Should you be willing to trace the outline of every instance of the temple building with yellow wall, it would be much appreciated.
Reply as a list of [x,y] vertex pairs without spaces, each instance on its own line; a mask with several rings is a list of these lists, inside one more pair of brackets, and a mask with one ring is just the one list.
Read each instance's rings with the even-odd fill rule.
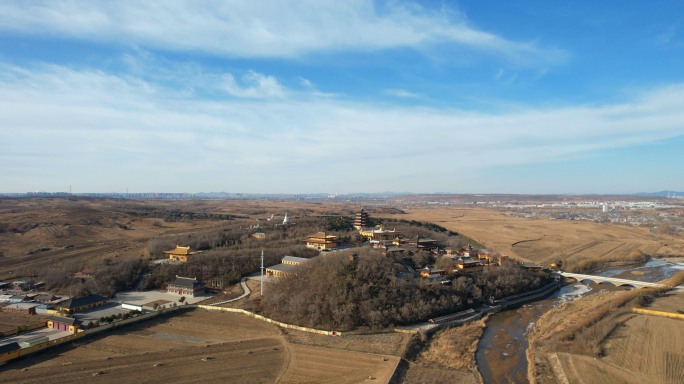
[[175,249],[164,251],[163,252],[168,255],[169,262],[181,262],[183,263],[188,261],[192,257],[202,252],[200,251],[191,251],[189,246],[183,246],[177,245]]
[[306,241],[306,246],[309,248],[323,250],[332,249],[337,247],[337,236],[333,235],[329,235],[324,232],[319,232],[309,236]]
[[266,268],[266,277],[283,277],[288,275],[292,273],[296,268],[309,261],[309,259],[305,258],[289,256],[286,256],[281,259],[281,264],[279,264]]
[[370,229],[363,229],[359,231],[359,234],[369,240],[393,240],[402,236],[401,232],[394,229],[392,230],[387,230],[382,227],[378,228]]

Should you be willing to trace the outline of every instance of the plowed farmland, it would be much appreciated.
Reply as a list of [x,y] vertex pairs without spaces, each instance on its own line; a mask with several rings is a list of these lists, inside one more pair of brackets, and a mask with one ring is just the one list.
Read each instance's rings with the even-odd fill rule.
[[82,382],[118,383],[136,382],[157,383],[229,382],[240,383],[309,383],[340,382],[357,383],[366,381],[378,383],[388,382],[398,361],[397,357],[288,343],[277,327],[243,315],[195,310],[179,316],[146,322],[92,339],[84,339],[72,345],[59,347],[3,366],[2,381],[27,383]]
[[[582,349],[583,344],[596,342],[581,336],[567,343],[558,343],[553,341],[555,336],[580,324],[590,330],[597,324],[587,325],[583,318],[597,307],[608,305],[608,300],[617,298],[626,293],[614,292],[592,295],[564,304],[544,314],[536,323],[531,332],[532,359],[535,363],[536,379],[537,383],[576,383],[597,384],[602,383],[651,384],[671,384],[684,382],[684,321],[677,319],[628,312],[619,318],[605,339],[598,341],[603,351],[600,356],[567,352],[573,349]],[[671,293],[657,299],[649,308],[677,313],[683,309],[682,295]]]
[[605,343],[606,354],[604,358],[596,359],[591,357],[562,353],[557,354],[569,382],[593,384],[606,383],[630,383],[639,384],[652,383],[675,384],[684,382],[684,323],[680,320],[644,315],[639,315],[629,320],[625,324],[614,331]]

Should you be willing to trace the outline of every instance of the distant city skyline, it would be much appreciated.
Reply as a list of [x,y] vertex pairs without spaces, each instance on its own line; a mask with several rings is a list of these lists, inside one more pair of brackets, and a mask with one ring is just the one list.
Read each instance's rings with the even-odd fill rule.
[[366,192],[560,194],[628,194],[663,190],[684,191],[684,87],[684,3],[626,1],[619,4],[526,2],[299,1],[295,2],[183,1],[52,1],[0,2],[0,141],[4,144],[0,156],[1,193],[42,191],[106,193],[142,192],[345,193]]

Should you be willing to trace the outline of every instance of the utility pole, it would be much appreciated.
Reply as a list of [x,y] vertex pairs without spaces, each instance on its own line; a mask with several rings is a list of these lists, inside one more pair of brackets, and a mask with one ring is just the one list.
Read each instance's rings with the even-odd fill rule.
[[260,293],[263,298],[263,291],[264,285],[263,287],[264,277],[264,252],[262,248],[261,255],[261,288],[260,286],[261,291]]

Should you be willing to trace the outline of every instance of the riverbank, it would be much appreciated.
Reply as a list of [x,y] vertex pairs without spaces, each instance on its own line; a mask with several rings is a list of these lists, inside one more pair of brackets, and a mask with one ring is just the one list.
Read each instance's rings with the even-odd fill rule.
[[[583,343],[587,345],[598,345],[601,339],[615,327],[613,321],[627,321],[629,309],[614,315],[614,306],[595,298],[587,299],[586,297],[605,294],[617,297],[625,295],[628,300],[636,299],[641,294],[658,292],[654,290],[639,290],[625,291],[626,288],[603,285],[566,284],[548,299],[533,301],[513,311],[502,311],[491,317],[484,333],[477,359],[485,383],[512,382],[523,383],[528,381],[528,372],[537,367],[542,376],[555,376],[551,369],[553,361],[547,363],[546,359],[537,361],[528,352],[528,343],[532,344],[533,340],[527,340],[526,333],[541,316],[559,306],[561,302],[572,301],[580,296],[589,310],[566,324],[566,329],[574,325],[580,325],[568,338],[582,337],[587,338],[600,337],[599,341]],[[591,329],[594,334],[580,332],[593,323],[600,323]],[[566,316],[572,317],[572,313],[562,313],[557,316],[562,319]],[[651,278],[659,274],[644,273],[642,277]],[[662,267],[659,262],[647,268],[658,269]],[[608,321],[598,322],[607,314],[611,316]],[[615,307],[620,307],[623,303],[615,302]],[[627,268],[621,268],[618,272],[631,270]],[[555,332],[560,333],[563,327],[559,327]],[[596,313],[599,318],[592,318]],[[557,311],[564,311],[563,307]]]
[[613,267],[624,267],[642,265],[651,260],[651,256],[643,253],[643,252],[636,250],[627,255],[619,257],[613,258],[598,257],[586,258],[573,262],[569,263],[565,267],[568,272],[590,274],[597,271]]
[[660,257],[656,256],[656,259],[660,260],[667,261],[675,263],[684,263],[684,257],[682,256],[674,256]]
[[[535,318],[539,317],[542,311],[551,307],[554,300],[566,293],[560,286],[560,282],[554,282],[524,295],[517,295],[501,301],[500,308],[491,316],[487,322],[476,351],[475,357],[480,374],[484,383],[514,382],[512,383],[526,382],[526,374],[527,370],[525,352],[527,345],[525,335],[529,325]],[[554,298],[546,298],[550,295]]]
[[[633,307],[647,306],[653,310],[677,312],[681,307],[684,292],[674,291],[668,292],[664,289],[636,289],[628,291],[603,291],[561,304],[542,315],[535,323],[528,334],[529,346],[527,350],[528,376],[531,383],[570,383],[580,381],[588,383],[653,383],[684,382],[684,358],[681,354],[684,344],[679,335],[684,333],[684,324],[681,320],[634,313]],[[684,270],[671,277],[671,281],[681,282],[684,275]]]
[[404,357],[391,383],[414,383],[433,384],[452,383],[479,384],[483,382],[478,370],[475,358],[475,352],[485,326],[487,317],[481,319],[470,321],[459,326],[453,326],[430,333],[418,333],[413,336],[405,352]]

